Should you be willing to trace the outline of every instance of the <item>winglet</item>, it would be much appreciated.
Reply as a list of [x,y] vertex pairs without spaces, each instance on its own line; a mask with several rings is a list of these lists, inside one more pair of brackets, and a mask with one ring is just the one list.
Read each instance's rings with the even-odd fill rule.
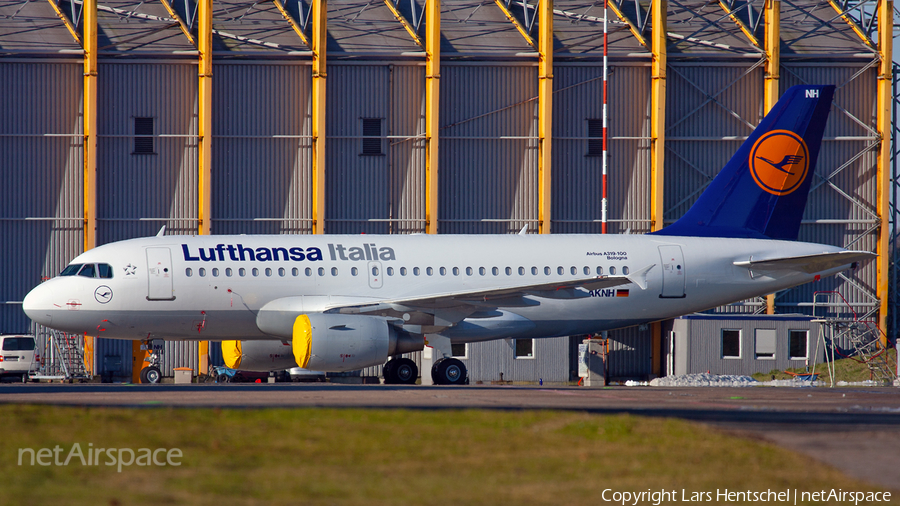
[[638,285],[642,290],[646,290],[647,286],[647,273],[657,264],[652,264],[648,266],[641,269],[626,276],[627,279],[633,283]]

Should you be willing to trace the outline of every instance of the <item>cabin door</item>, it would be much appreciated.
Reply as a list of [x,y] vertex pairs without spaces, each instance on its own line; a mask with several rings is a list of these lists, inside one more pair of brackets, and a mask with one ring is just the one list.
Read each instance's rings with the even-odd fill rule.
[[667,245],[658,247],[660,255],[663,273],[662,278],[662,291],[659,298],[681,298],[685,297],[685,274],[683,254],[681,247],[677,245]]
[[148,247],[146,251],[148,271],[148,300],[174,300],[173,273],[171,254],[169,247]]

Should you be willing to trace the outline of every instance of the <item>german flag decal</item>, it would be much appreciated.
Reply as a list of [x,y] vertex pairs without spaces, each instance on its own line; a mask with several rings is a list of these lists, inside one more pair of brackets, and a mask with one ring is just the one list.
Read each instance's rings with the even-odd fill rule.
[[629,290],[627,289],[618,289],[620,290],[616,290],[616,297],[628,297],[629,295]]

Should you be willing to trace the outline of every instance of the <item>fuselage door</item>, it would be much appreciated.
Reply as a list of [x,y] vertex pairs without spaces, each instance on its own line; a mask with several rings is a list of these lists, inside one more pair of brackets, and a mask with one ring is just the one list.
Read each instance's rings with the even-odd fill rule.
[[373,262],[368,262],[368,276],[369,284],[370,288],[377,289],[383,287],[383,277],[384,273],[383,271],[381,262],[371,261]]
[[148,270],[148,300],[175,300],[173,285],[173,273],[170,249],[166,247],[148,247],[146,251]]
[[659,246],[662,269],[662,291],[659,298],[681,298],[685,297],[685,274],[683,254],[681,247],[676,245]]

